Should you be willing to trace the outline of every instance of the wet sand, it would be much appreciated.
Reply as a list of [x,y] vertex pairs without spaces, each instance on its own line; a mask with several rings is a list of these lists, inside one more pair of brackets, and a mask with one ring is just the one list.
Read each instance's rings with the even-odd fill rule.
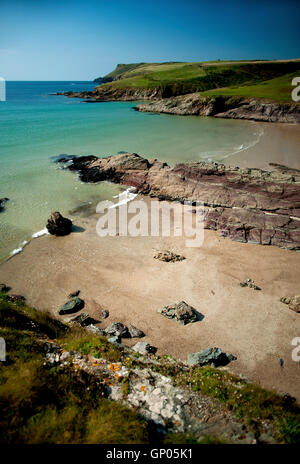
[[[204,242],[200,248],[186,248],[185,237],[127,237],[120,236],[100,238],[96,233],[96,225],[99,215],[78,218],[73,222],[85,230],[65,237],[43,236],[32,241],[23,251],[0,266],[0,281],[12,286],[12,292],[24,295],[30,304],[44,311],[48,310],[54,314],[66,300],[69,293],[79,289],[86,304],[84,311],[97,318],[102,308],[109,309],[110,317],[98,325],[103,328],[114,321],[132,323],[146,333],[144,340],[158,348],[158,354],[169,354],[184,360],[189,353],[210,347],[219,347],[225,351],[233,354],[239,358],[228,366],[229,371],[242,374],[260,385],[293,395],[300,401],[300,363],[292,360],[292,339],[300,336],[300,316],[279,301],[280,297],[299,294],[300,254],[278,248],[239,243],[221,237],[215,231],[205,231]],[[205,318],[201,321],[183,326],[158,314],[157,310],[163,306],[182,300],[195,307]],[[155,251],[167,249],[182,254],[187,260],[175,263],[165,263],[153,258]],[[240,287],[239,282],[251,277],[263,290],[259,291]],[[137,339],[124,341],[130,345],[136,343]],[[283,369],[279,364],[278,357],[284,360]]]
[[300,169],[300,125],[269,123],[258,123],[260,127],[262,127],[264,132],[257,144],[245,150],[230,156],[223,160],[224,164],[235,165],[242,167],[258,168],[268,170],[274,170],[268,163],[278,163],[293,168]]

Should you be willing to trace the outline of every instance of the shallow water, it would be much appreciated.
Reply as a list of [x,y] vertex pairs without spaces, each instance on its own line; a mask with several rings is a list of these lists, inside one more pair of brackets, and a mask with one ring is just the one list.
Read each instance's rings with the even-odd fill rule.
[[89,104],[81,102],[77,99],[48,95],[60,91],[94,89],[94,84],[85,82],[7,82],[7,102],[0,102],[0,197],[9,197],[10,201],[6,204],[5,211],[0,214],[0,260],[21,246],[24,240],[29,240],[34,233],[44,228],[47,218],[52,210],[58,210],[65,214],[73,215],[75,210],[78,215],[85,205],[95,205],[99,200],[110,199],[121,190],[118,186],[105,183],[93,185],[79,183],[76,174],[60,169],[51,158],[61,154],[83,155],[90,154],[102,156],[123,152],[135,152],[150,158],[156,157],[172,165],[180,161],[208,159],[220,161],[229,156],[256,143],[261,135],[259,125],[250,122],[196,117],[184,117],[137,112],[132,109],[136,103],[130,102],[116,102]]

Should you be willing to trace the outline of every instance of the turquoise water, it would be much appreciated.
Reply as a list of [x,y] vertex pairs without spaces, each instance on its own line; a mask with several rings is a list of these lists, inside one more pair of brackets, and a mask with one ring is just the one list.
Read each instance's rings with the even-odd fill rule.
[[0,214],[0,259],[9,255],[11,251],[21,246],[24,240],[29,240],[34,233],[44,228],[47,218],[52,210],[58,210],[65,214],[73,215],[84,205],[94,204],[103,199],[109,199],[119,192],[119,187],[108,183],[94,185],[82,184],[74,173],[59,169],[51,158],[61,154],[85,155],[90,154],[105,156],[123,151],[134,152],[150,158],[156,157],[171,164],[181,161],[208,159],[221,160],[240,150],[256,143],[260,135],[258,125],[249,122],[193,117],[184,117],[136,112],[132,109],[136,103],[128,102],[114,102],[90,104],[60,96],[50,96],[51,93],[69,90],[90,90],[94,88],[93,83],[83,82],[7,82],[7,102],[0,102],[0,197],[9,197],[10,201],[6,205],[5,211]]

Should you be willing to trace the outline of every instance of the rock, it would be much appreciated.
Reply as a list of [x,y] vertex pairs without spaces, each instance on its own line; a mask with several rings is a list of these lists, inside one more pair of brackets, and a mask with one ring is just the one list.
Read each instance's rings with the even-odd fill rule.
[[199,318],[195,309],[182,300],[180,303],[175,304],[166,306],[158,310],[157,312],[170,319],[174,319],[181,324],[185,325],[189,323],[196,322]]
[[284,297],[280,299],[281,302],[287,304],[291,310],[296,311],[294,312],[300,313],[300,295],[295,295],[297,296],[289,297]]
[[247,287],[251,288],[255,290],[261,290],[261,288],[256,285],[252,279],[246,279],[244,282],[240,282],[239,286],[240,285],[242,287]]
[[61,307],[58,313],[59,315],[63,315],[72,313],[77,312],[83,308],[84,306],[84,302],[81,298],[77,297],[73,297],[75,298],[72,298],[66,303]]
[[158,349],[145,342],[138,342],[131,348],[136,352],[137,352],[141,354],[148,354],[148,353],[152,354],[156,353],[157,350]]
[[131,338],[141,338],[145,336],[144,332],[140,330],[131,324],[129,324],[129,331]]
[[182,115],[212,116],[221,118],[244,119],[271,122],[281,122],[300,123],[300,110],[295,103],[291,102],[283,103],[271,101],[263,101],[248,97],[219,96],[214,98],[201,96],[197,93],[191,93],[185,95],[173,96],[145,104],[140,104],[135,107],[136,111],[152,112]]
[[184,256],[176,254],[172,252],[167,250],[168,251],[158,252],[154,255],[155,260],[156,259],[158,259],[165,262],[172,262],[181,261],[187,258],[184,257]]
[[115,336],[108,338],[108,341],[112,343],[119,343],[121,342],[121,338],[118,336]]
[[1,198],[0,201],[0,212],[2,211],[6,202],[9,201],[9,198]]
[[68,297],[71,298],[77,297],[80,293],[80,290],[76,290],[75,292],[69,294]]
[[53,235],[60,236],[62,236],[70,234],[72,226],[72,222],[69,218],[65,218],[58,212],[53,212],[48,220],[46,227],[49,233]]
[[95,320],[89,316],[90,315],[86,313],[82,313],[79,315],[67,318],[63,321],[68,322],[75,323],[83,327],[85,327],[95,322]]
[[124,338],[126,338],[130,337],[130,335],[127,327],[123,324],[119,322],[114,322],[108,326],[105,330],[105,333],[108,335],[116,336]]
[[10,287],[9,287],[5,284],[4,283],[0,283],[0,292],[5,293],[9,291],[10,289]]
[[225,366],[230,362],[237,359],[236,357],[231,354],[224,353],[220,348],[209,348],[193,353],[189,354],[187,358],[187,364],[192,365],[198,365],[202,366],[212,364],[216,367],[221,366]]
[[107,310],[102,310],[100,315],[102,319],[105,319],[109,317],[109,311]]
[[206,161],[181,163],[172,168],[167,165],[156,160],[147,160],[134,153],[123,153],[105,158],[77,157],[68,168],[77,171],[81,180],[85,182],[97,182],[105,180],[134,187],[138,193],[168,201],[187,202],[200,202],[205,205],[204,210],[203,224],[205,228],[220,231],[223,236],[235,241],[277,246],[282,248],[300,250],[300,180],[300,170],[292,169],[266,171],[259,169],[247,169],[227,166],[218,163]]
[[86,330],[87,330],[97,335],[101,335],[102,336],[106,335],[105,332],[93,324],[89,324],[91,325],[86,326]]
[[12,294],[7,297],[9,301],[14,302],[23,302],[23,304],[26,300],[26,299],[24,296],[20,295]]

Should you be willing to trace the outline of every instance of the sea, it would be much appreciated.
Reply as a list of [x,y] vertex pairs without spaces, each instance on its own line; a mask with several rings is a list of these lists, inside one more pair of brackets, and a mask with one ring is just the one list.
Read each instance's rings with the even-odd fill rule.
[[54,161],[60,154],[108,156],[123,152],[134,152],[148,158],[155,158],[173,165],[179,162],[207,160],[219,161],[230,160],[230,156],[257,143],[262,134],[262,129],[258,124],[247,121],[230,120],[207,117],[163,115],[133,111],[137,102],[113,102],[87,103],[75,98],[53,95],[57,92],[72,91],[93,90],[96,83],[72,81],[68,82],[8,81],[6,85],[6,101],[0,101],[0,198],[6,197],[10,199],[0,214],[0,261],[21,251],[30,240],[45,233],[47,219],[52,211],[59,211],[67,217],[93,210],[99,201],[110,199],[120,193],[120,187],[111,183],[85,184],[80,182],[76,174],[63,169]]

